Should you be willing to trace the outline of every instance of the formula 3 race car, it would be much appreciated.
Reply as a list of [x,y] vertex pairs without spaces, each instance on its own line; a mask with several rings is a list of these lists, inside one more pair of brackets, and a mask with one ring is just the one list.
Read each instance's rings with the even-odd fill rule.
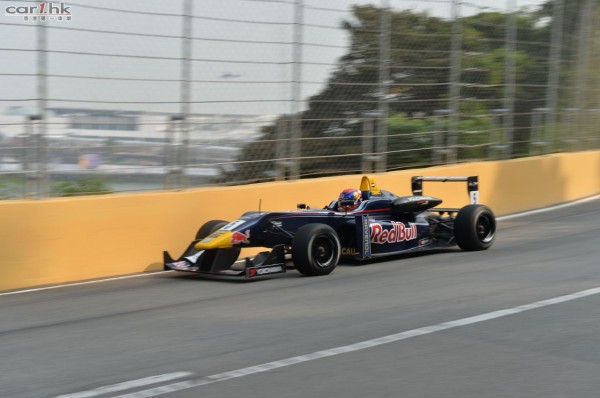
[[[479,204],[478,177],[412,177],[412,196],[401,196],[379,189],[372,176],[362,176],[360,188],[360,205],[351,211],[342,210],[341,200],[335,200],[320,210],[311,209],[302,204],[298,205],[298,210],[278,212],[246,212],[237,220],[230,222],[219,220],[207,221],[198,231],[195,238],[181,257],[174,259],[164,251],[164,269],[197,273],[203,275],[233,276],[251,278],[283,273],[293,265],[303,275],[316,276],[329,274],[335,269],[341,258],[360,260],[400,254],[458,246],[465,251],[486,250],[491,246],[495,237],[496,223],[494,214],[488,207]],[[441,199],[423,195],[423,181],[452,182],[466,182],[470,204],[460,208],[439,208]],[[248,258],[241,262],[237,262],[241,247],[263,247],[272,249],[260,253],[252,259]]]

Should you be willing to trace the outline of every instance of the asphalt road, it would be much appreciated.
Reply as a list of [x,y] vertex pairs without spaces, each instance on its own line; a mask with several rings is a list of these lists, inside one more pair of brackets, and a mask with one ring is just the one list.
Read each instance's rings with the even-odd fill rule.
[[68,396],[72,398],[95,397],[279,397],[600,397],[600,266],[600,199],[574,206],[500,221],[496,243],[489,251],[468,253],[457,250],[398,258],[361,265],[342,264],[328,277],[307,278],[293,272],[272,279],[245,283],[197,279],[189,275],[170,272],[127,279],[14,294],[0,293],[0,397],[15,398]]

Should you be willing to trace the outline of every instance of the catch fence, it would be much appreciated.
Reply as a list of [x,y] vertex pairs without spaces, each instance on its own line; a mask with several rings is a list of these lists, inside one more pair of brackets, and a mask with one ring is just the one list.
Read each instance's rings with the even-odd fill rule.
[[[4,16],[0,18],[1,52],[0,81],[0,199],[26,198],[157,189],[182,189],[190,187],[375,172],[481,160],[506,159],[565,151],[600,148],[600,54],[600,3],[596,0],[505,0],[427,0],[321,1],[315,0],[119,1],[89,2],[78,0],[64,3],[35,3],[32,10],[30,2],[3,1]],[[47,9],[40,13],[40,4],[61,6],[61,16]]]

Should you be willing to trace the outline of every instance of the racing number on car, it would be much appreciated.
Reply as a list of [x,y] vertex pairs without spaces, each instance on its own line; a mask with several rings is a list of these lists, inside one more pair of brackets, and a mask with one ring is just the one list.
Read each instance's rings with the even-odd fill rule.
[[240,225],[246,222],[246,220],[236,220],[220,228],[221,230],[225,230],[230,231],[234,229]]

